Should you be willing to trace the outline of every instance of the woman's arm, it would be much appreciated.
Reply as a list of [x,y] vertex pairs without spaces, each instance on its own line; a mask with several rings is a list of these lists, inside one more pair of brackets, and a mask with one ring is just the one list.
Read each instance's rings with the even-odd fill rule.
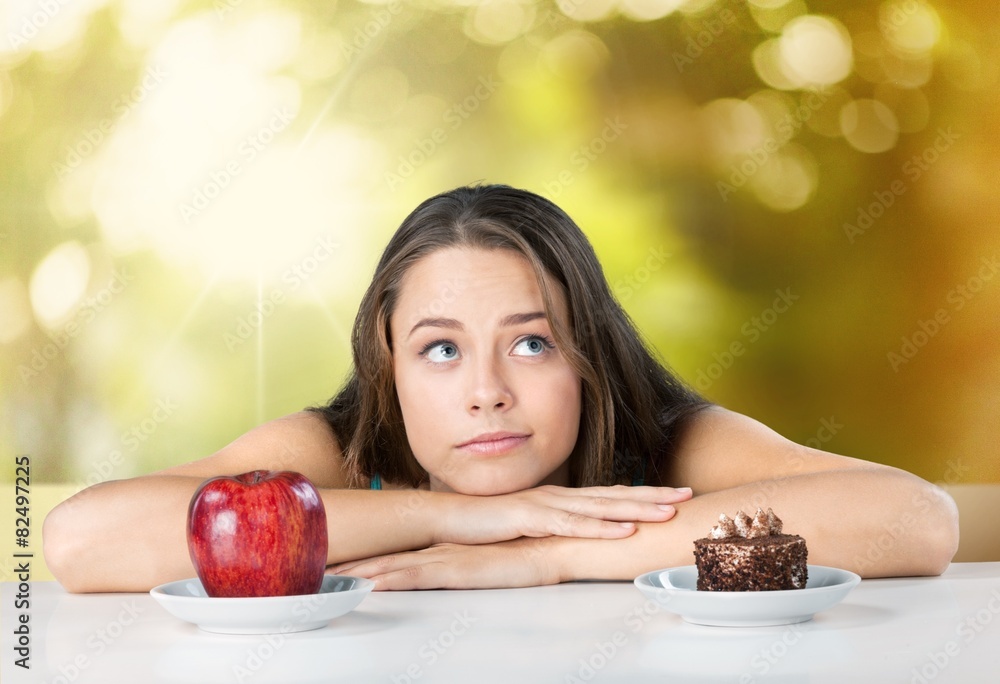
[[132,479],[100,483],[77,494],[53,509],[43,524],[43,548],[50,570],[65,588],[73,592],[145,591],[160,583],[195,576],[186,543],[187,508],[196,488],[207,478],[259,469],[300,471],[320,489],[328,517],[329,547],[328,564],[424,547],[448,541],[473,544],[557,534],[619,539],[635,532],[635,524],[615,522],[667,520],[675,509],[658,507],[688,499],[690,494],[661,488],[575,490],[557,487],[545,487],[498,497],[475,497],[415,490],[347,490],[341,453],[330,427],[317,415],[303,412],[262,425],[208,458]]
[[706,536],[722,512],[732,517],[739,509],[751,514],[758,508],[772,508],[783,521],[785,531],[803,536],[808,544],[810,563],[850,569],[866,577],[941,574],[955,554],[958,541],[958,516],[953,500],[939,488],[905,471],[796,445],[751,418],[718,408],[702,410],[685,431],[672,463],[663,473],[663,483],[693,486],[695,497],[676,506],[676,515],[667,523],[639,523],[636,534],[615,540],[553,537],[538,539],[521,539],[476,547],[448,544],[425,550],[341,565],[338,570],[377,579],[378,588],[389,589],[524,586],[582,579],[631,579],[652,569],[693,564],[693,540]]
[[187,550],[186,533],[187,508],[193,493],[205,479],[222,474],[236,474],[256,469],[298,470],[320,487],[344,486],[338,463],[336,445],[330,430],[318,416],[302,413],[272,421],[242,436],[212,456],[146,476],[100,483],[81,491],[56,507],[45,519],[43,530],[43,549],[49,569],[66,589],[76,592],[117,591],[144,591],[160,583],[195,575]]
[[958,512],[953,500],[940,488],[902,470],[816,450],[790,442],[755,420],[717,407],[700,412],[686,430],[672,465],[666,470],[664,480],[692,486],[695,497],[677,507],[677,515],[667,524],[640,524],[637,534],[621,541],[551,540],[562,580],[590,577],[629,579],[655,568],[693,564],[693,540],[706,536],[722,512],[732,517],[740,509],[752,516],[757,507],[770,508],[783,520],[785,531],[806,538],[810,563],[851,569],[865,577],[936,575],[946,570],[958,547]]

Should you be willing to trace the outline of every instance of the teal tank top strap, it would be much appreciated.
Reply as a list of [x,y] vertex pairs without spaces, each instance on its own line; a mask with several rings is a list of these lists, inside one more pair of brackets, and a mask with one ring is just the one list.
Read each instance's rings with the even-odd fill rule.
[[370,490],[382,490],[382,485],[381,478],[380,474],[376,473],[371,479],[370,484]]
[[643,464],[638,467],[634,473],[631,486],[644,486],[645,465]]

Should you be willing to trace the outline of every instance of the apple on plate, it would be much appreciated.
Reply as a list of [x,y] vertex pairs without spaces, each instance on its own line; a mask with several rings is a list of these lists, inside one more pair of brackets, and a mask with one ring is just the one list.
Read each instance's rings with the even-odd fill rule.
[[297,472],[257,470],[237,475],[214,477],[202,483],[192,497],[188,511],[187,538],[191,560],[207,594],[212,597],[253,597],[313,594],[320,590],[326,565],[328,548],[327,524],[324,505],[318,491],[308,478]]

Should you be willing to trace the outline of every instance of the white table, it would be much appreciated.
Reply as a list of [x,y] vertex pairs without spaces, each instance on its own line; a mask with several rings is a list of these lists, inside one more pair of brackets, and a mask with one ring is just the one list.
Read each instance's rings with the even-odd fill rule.
[[628,583],[577,583],[526,589],[373,593],[353,612],[318,630],[278,637],[212,635],[172,617],[146,594],[69,595],[53,582],[31,583],[31,671],[13,666],[17,583],[2,583],[2,683],[163,682],[451,682],[523,684],[537,682],[901,682],[906,684],[1000,682],[1000,563],[954,563],[941,578],[864,580],[841,604],[800,625],[759,628],[722,628],[691,625],[666,612]]

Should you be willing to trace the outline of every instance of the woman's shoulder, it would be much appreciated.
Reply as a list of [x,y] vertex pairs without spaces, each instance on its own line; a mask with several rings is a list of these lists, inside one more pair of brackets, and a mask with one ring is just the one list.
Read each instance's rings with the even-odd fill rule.
[[687,421],[681,431],[673,456],[667,466],[663,482],[674,486],[691,486],[698,494],[735,487],[751,482],[832,470],[882,467],[862,460],[825,452],[795,443],[754,418],[713,404],[700,410]]
[[262,424],[250,430],[210,456],[161,471],[155,474],[209,477],[224,474],[234,474],[258,469],[271,470],[292,470],[303,474],[317,486],[323,488],[346,488],[348,484],[341,448],[332,427],[322,416],[310,411],[300,411]]

